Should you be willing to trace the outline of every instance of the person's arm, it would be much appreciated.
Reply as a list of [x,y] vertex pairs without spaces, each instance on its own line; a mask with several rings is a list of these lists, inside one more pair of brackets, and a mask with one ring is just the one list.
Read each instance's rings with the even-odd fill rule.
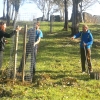
[[4,37],[9,38],[13,36],[16,32],[15,30],[13,31],[9,34],[5,32],[3,34]]
[[38,31],[40,32],[39,35],[38,39],[37,40],[34,44],[34,46],[40,43],[41,39],[43,36],[43,35],[42,31]]
[[87,45],[92,45],[93,43],[93,37],[91,33],[89,33],[89,43],[88,41]]
[[81,36],[82,32],[80,32],[75,35],[71,37],[72,39],[79,38]]
[[5,32],[3,32],[3,36],[7,38],[9,38],[13,36],[13,35],[17,33],[17,31],[21,30],[22,27],[17,26],[15,30],[14,30],[9,34]]
[[41,38],[39,36],[38,40],[34,43],[34,46],[40,43]]

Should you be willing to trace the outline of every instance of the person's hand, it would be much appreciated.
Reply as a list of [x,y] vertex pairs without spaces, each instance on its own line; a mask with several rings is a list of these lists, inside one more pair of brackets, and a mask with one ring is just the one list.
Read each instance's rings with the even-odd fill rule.
[[36,44],[34,42],[33,46],[35,47]]
[[83,46],[86,46],[88,44],[84,43],[83,42]]
[[5,43],[8,43],[8,40],[5,40]]
[[18,26],[17,26],[16,29],[16,31],[19,31],[23,28]]
[[70,38],[72,39],[73,40],[74,40],[74,36]]

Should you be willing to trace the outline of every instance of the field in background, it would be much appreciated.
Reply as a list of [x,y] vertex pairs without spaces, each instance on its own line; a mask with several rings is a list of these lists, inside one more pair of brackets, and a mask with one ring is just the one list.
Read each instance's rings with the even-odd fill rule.
[[[19,81],[16,81],[14,85],[12,81],[5,82],[7,83],[5,84],[0,84],[3,89],[9,91],[10,91],[10,95],[7,94],[7,91],[6,93],[7,95],[2,96],[0,95],[2,97],[1,100],[99,100],[100,98],[100,81],[98,80],[94,80],[90,79],[89,75],[81,73],[80,55],[79,48],[79,39],[72,41],[70,36],[71,34],[70,28],[68,31],[63,31],[63,23],[61,22],[54,22],[53,25],[53,31],[54,32],[50,33],[49,23],[47,22],[41,22],[41,27],[40,27],[44,34],[44,36],[40,44],[37,57],[36,71],[36,81],[33,83],[23,83]],[[100,71],[100,25],[88,24],[94,38],[94,43],[92,47],[92,60],[93,70],[96,71],[96,70]],[[4,55],[4,64],[3,68],[5,68],[6,67],[9,60],[10,44],[8,43],[5,50]],[[81,29],[82,23],[81,25],[80,23],[80,31]],[[12,40],[8,38],[9,42]]]

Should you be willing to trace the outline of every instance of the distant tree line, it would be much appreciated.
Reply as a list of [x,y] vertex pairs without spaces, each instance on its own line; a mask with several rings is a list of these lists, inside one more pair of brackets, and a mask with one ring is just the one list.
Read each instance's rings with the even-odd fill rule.
[[10,24],[11,19],[13,21],[12,24],[15,24],[19,10],[20,6],[27,0],[3,0],[3,14],[2,19],[7,21],[7,25],[11,25]]
[[[3,16],[2,18],[7,20],[7,25],[9,25],[11,20],[12,20],[14,25],[16,22],[17,17],[19,9],[21,5],[28,1],[30,3],[35,3],[37,6],[41,11],[43,13],[42,20],[45,20],[45,18],[48,22],[50,15],[53,15],[53,13],[59,12],[61,17],[62,19],[63,17],[64,23],[64,30],[68,30],[68,11],[69,7],[72,7],[72,14],[71,18],[72,26],[70,27],[72,31],[72,35],[77,33],[78,32],[78,28],[79,22],[82,22],[83,20],[82,15],[83,11],[84,11],[92,5],[97,2],[99,2],[99,0],[3,0]],[[82,17],[80,18],[79,19],[79,14]]]
[[84,11],[92,5],[97,2],[99,1],[97,0],[31,0],[29,1],[33,1],[41,11],[43,14],[42,18],[45,19],[46,16],[47,20],[49,20],[49,16],[53,14],[54,13],[59,11],[60,13],[61,18],[65,19],[64,20],[64,30],[68,30],[68,8],[71,7],[72,7],[72,17],[71,15],[72,26],[70,27],[72,31],[72,35],[77,33],[78,31],[78,26],[79,22],[82,22],[83,20],[82,15],[83,11]]

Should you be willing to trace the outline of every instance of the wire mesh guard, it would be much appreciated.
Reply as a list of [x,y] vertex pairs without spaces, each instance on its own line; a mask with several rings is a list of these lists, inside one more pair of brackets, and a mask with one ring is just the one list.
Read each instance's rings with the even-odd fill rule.
[[[24,36],[25,28],[25,26],[23,30],[24,30],[24,31],[21,31],[19,32],[17,38],[15,35],[14,37],[13,35],[12,40],[10,55],[9,67],[8,74],[8,78],[13,78],[15,77],[13,77],[15,73],[16,75],[15,79],[16,77],[16,79],[21,80],[22,80],[22,74],[23,66],[23,62],[25,62],[24,71],[24,80],[27,81],[31,81],[34,73],[33,72],[33,68],[35,68],[36,60],[35,62],[36,57],[35,57],[36,55],[35,48],[33,44],[34,44],[35,38],[35,26],[37,21],[35,17],[34,19],[34,15],[33,17],[30,21],[30,17],[29,19],[22,17],[26,20],[20,21],[17,19],[16,25],[22,26],[23,27],[26,23],[27,25],[27,30],[26,28],[27,32],[26,43],[25,45],[23,41],[24,40]],[[23,46],[26,45],[26,54],[24,53]],[[25,58],[24,60],[26,61],[23,61],[23,58],[25,54]],[[22,15],[27,17],[26,14],[24,14]],[[14,73],[14,68],[16,68],[16,70]],[[17,39],[17,42],[19,43],[16,43],[16,37]],[[17,46],[17,48],[15,47]],[[19,19],[19,16],[18,17]],[[15,49],[16,48],[16,51]]]
[[100,80],[100,72],[96,71],[97,72],[91,72],[90,75],[90,79]]

